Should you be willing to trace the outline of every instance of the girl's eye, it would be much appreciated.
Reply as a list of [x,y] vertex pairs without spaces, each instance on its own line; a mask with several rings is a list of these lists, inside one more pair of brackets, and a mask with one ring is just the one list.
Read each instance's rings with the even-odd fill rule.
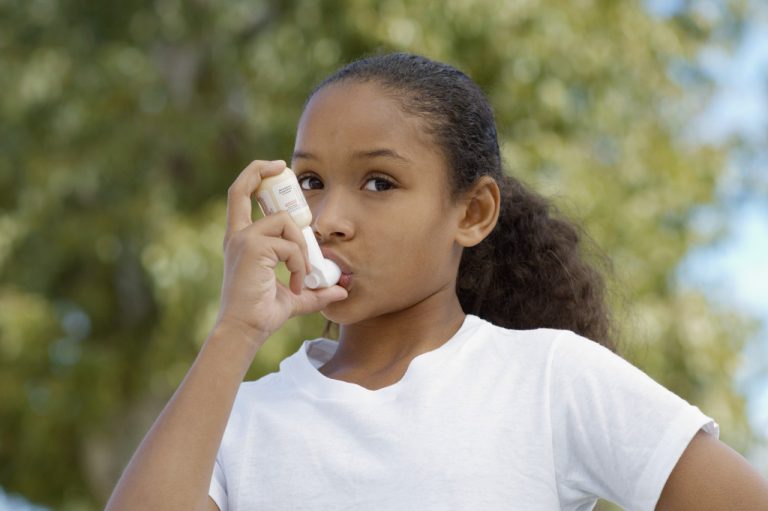
[[316,177],[312,175],[305,175],[297,178],[301,189],[304,190],[309,190],[318,189],[322,188],[322,182]]
[[389,190],[395,187],[393,182],[388,179],[381,177],[373,177],[367,180],[364,189],[370,191],[375,191],[380,192]]

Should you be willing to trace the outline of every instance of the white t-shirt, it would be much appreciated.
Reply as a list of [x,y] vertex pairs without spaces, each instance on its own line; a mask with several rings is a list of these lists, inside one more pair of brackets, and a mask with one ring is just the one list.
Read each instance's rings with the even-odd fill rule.
[[653,510],[668,477],[689,442],[700,428],[719,438],[719,424],[605,347],[563,329],[507,330],[469,314],[458,332],[441,347],[415,357],[401,381],[377,391],[326,377],[316,369],[331,357],[338,343],[327,339],[306,340],[298,351],[281,362],[279,371],[241,385],[217,456],[209,493],[222,511],[321,510],[413,511],[446,510],[592,510],[598,497],[613,501],[628,511]]

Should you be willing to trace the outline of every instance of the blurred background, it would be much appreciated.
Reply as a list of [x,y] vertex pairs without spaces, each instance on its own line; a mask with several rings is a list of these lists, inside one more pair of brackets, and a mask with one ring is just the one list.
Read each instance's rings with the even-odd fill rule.
[[[372,52],[408,50],[457,65],[484,87],[495,109],[507,167],[581,223],[614,262],[610,294],[622,329],[621,354],[719,422],[724,440],[768,476],[768,154],[768,5],[762,0],[447,0],[442,2],[249,0],[125,0],[117,2],[74,0],[0,1],[0,509],[101,510],[133,451],[184,375],[213,324],[218,309],[227,187],[252,159],[289,159],[297,121],[310,88],[341,64]],[[291,320],[261,351],[247,377],[251,380],[271,371],[305,339],[320,336],[324,320],[318,315]]]

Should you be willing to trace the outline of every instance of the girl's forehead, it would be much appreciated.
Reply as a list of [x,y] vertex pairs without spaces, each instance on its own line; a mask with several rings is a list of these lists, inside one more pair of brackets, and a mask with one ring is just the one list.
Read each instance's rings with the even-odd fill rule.
[[346,83],[342,82],[328,86],[316,92],[306,106],[298,125],[295,150],[299,152],[316,152],[343,149],[351,153],[383,149],[389,149],[406,157],[410,154],[436,150],[434,142],[420,119],[403,111],[401,104],[391,93],[374,83]]
[[402,106],[393,94],[374,82],[342,82],[329,85],[316,92],[307,104],[302,116],[302,120],[309,116],[332,117],[345,117],[363,115],[374,118],[385,117],[393,118],[406,116]]

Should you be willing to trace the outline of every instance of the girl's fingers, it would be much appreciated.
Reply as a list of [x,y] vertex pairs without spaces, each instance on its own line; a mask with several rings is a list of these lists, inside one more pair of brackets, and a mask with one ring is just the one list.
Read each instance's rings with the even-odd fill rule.
[[348,297],[348,292],[341,286],[336,285],[326,288],[321,288],[313,290],[305,288],[299,295],[294,298],[295,307],[293,315],[299,315],[316,312],[323,309],[332,302],[343,300]]
[[[262,219],[248,227],[249,230],[257,230],[259,235],[285,239],[297,244],[302,252],[305,263],[305,270],[308,274],[311,270],[309,261],[307,245],[301,230],[291,217],[289,213],[285,212],[280,212],[269,216]],[[251,233],[243,233],[249,235]]]
[[263,178],[269,177],[279,174],[287,166],[283,160],[269,161],[255,160],[248,165],[238,176],[228,190],[227,207],[227,232],[225,236],[225,244],[232,234],[252,224],[252,205],[251,198],[260,185]]
[[277,261],[283,261],[291,274],[290,281],[290,289],[296,294],[301,294],[302,283],[306,273],[306,267],[304,257],[299,246],[294,242],[279,238],[272,238],[269,242],[270,247],[273,252],[275,259],[274,261],[276,266]]

